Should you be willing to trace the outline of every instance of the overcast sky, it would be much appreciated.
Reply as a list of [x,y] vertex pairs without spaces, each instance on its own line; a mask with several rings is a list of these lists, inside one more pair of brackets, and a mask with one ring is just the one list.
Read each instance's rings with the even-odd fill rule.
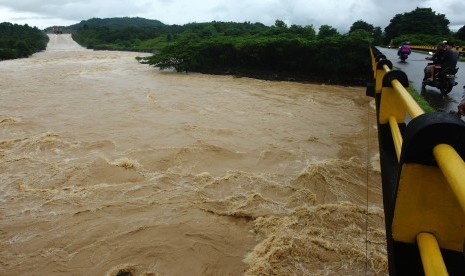
[[411,11],[418,7],[430,7],[437,13],[446,15],[450,22],[449,28],[456,31],[465,24],[465,0],[460,0],[0,0],[0,22],[8,22],[36,26],[41,29],[55,25],[62,25],[66,26],[95,17],[99,18],[120,17],[140,17],[159,20],[166,24],[177,24],[181,25],[193,22],[229,21],[238,22],[258,22],[272,26],[277,19],[284,21],[288,25],[294,24],[304,26],[313,25],[316,31],[322,25],[326,24],[338,29],[342,33],[346,33],[354,21],[361,20],[384,29],[395,15]]

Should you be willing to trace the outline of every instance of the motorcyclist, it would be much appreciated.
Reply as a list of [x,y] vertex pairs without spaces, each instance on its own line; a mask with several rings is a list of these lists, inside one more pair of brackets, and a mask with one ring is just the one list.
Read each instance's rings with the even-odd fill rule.
[[401,54],[405,54],[409,55],[411,54],[411,50],[410,43],[408,42],[404,42],[397,52],[398,56],[401,56]]
[[454,49],[454,44],[449,41],[445,43],[445,51],[442,60],[442,68],[446,73],[449,72],[455,71],[459,57],[459,53],[458,51]]
[[442,64],[444,55],[445,53],[445,43],[443,42],[439,42],[436,48],[436,52],[430,57],[426,57],[427,60],[432,60],[432,64],[428,65],[425,69],[425,72],[427,77],[426,81],[431,81],[433,80],[434,72],[435,69],[441,69]]

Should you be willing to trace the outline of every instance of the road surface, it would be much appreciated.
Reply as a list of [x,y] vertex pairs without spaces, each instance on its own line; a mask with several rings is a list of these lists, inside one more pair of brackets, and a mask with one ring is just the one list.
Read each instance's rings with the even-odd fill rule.
[[428,103],[438,111],[448,112],[457,110],[457,106],[461,99],[464,92],[465,78],[465,66],[464,62],[459,62],[457,66],[460,68],[456,76],[456,80],[458,83],[447,96],[442,96],[439,89],[427,86],[424,91],[421,91],[421,84],[423,77],[423,72],[424,68],[429,61],[425,60],[426,54],[413,52],[405,62],[401,62],[397,55],[397,49],[391,49],[379,47],[378,48],[393,64],[393,69],[403,70],[407,75],[409,80],[413,85],[413,86],[428,102]]

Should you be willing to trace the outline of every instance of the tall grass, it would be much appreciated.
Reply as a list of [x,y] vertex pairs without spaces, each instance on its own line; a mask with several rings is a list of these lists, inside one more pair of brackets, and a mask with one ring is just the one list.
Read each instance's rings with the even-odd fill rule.
[[423,110],[425,113],[432,112],[436,112],[436,110],[432,107],[429,104],[424,98],[424,97],[419,94],[413,87],[413,85],[409,85],[408,89],[407,89],[408,91],[414,99]]

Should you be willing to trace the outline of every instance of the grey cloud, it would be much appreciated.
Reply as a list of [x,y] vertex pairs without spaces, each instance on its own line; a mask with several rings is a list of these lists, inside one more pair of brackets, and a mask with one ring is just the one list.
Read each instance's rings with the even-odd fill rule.
[[312,25],[317,29],[324,24],[333,26],[341,32],[346,32],[355,21],[362,20],[375,26],[386,27],[395,15],[411,11],[418,7],[430,7],[435,11],[446,15],[452,25],[464,25],[465,19],[461,13],[465,8],[465,2],[456,0],[392,0],[388,1],[370,0],[259,0],[252,1],[248,0],[199,0],[195,1],[189,0],[46,0],[1,0],[0,8],[7,8],[14,12],[20,12],[15,16],[12,12],[10,18],[20,17],[24,18],[28,16],[32,22],[37,18],[56,18],[59,22],[79,21],[95,17],[110,17],[139,16],[159,20],[167,24],[185,24],[190,22],[227,21],[242,22],[246,21],[263,23],[271,26],[277,19],[282,20],[288,24],[307,25]]

